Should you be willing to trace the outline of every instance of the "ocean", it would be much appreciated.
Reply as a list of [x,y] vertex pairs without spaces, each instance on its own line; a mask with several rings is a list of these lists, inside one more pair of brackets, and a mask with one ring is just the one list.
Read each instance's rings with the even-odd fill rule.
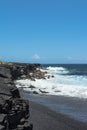
[[[42,71],[47,72],[47,78],[45,79],[36,79],[36,81],[32,81],[28,79],[16,81],[16,86],[19,88],[23,88],[24,91],[27,92],[24,96],[30,99],[31,100],[44,105],[57,112],[60,112],[70,116],[78,120],[85,122],[87,122],[87,64],[44,64],[42,68]],[[31,93],[36,92],[38,93],[38,95],[34,95]],[[29,86],[31,86],[32,84],[33,88]],[[49,76],[50,74],[50,78],[48,78]]]
[[[83,98],[87,98],[87,64],[46,64],[48,65],[44,64],[46,65],[41,65],[43,66],[43,70],[41,71],[47,72],[47,75],[55,76],[52,78],[52,77],[44,79],[36,79],[36,81],[32,81],[28,80],[29,79],[17,81],[17,87],[23,87],[25,91],[27,91],[31,93],[34,91],[35,91],[40,94],[43,94],[42,92],[46,92],[44,94],[49,95],[60,95],[74,97]],[[34,86],[33,88],[29,88],[30,85]]]

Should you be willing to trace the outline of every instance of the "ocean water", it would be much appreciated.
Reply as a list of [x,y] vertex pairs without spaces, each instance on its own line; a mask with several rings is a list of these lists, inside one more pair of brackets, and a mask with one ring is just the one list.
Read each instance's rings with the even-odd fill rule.
[[[52,95],[63,96],[70,97],[85,98],[86,100],[87,96],[87,64],[46,64],[48,65],[44,64],[46,65],[42,65],[43,67],[42,71],[47,72],[47,78],[45,79],[36,79],[36,81],[32,81],[28,79],[22,80],[20,80],[16,81],[16,84],[18,88],[22,87],[24,90],[30,93],[33,93],[34,91],[38,93],[39,94]],[[48,75],[50,75],[50,78],[48,78]],[[33,88],[31,87],[29,86],[33,86]],[[53,76],[55,77],[52,77]]]
[[[45,79],[36,79],[36,81],[32,81],[28,79],[22,80],[17,80],[16,82],[16,86],[22,90],[21,92],[23,92],[22,95],[23,97],[40,104],[46,106],[54,111],[62,113],[67,115],[75,119],[83,122],[87,122],[87,64],[49,64],[45,65],[44,64],[43,67],[42,71],[47,72],[47,78]],[[33,92],[37,92],[39,94],[32,94]],[[49,75],[51,76],[49,79],[48,76]],[[52,77],[53,75],[55,77]]]

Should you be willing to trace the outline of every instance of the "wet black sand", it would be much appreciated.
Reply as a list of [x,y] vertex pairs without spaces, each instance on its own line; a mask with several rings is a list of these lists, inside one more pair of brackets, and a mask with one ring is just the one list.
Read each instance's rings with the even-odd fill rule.
[[75,120],[70,118],[69,117],[64,115],[60,113],[56,113],[56,112],[51,110],[48,108],[37,103],[33,102],[30,101],[30,115],[31,113],[30,119],[30,123],[34,123],[33,124],[34,129],[32,130],[87,130],[87,126],[86,124]]
[[[63,103],[66,102],[68,106],[71,102],[71,106],[72,108],[74,104],[74,111],[76,107],[77,110],[75,111],[78,111],[78,108],[81,107],[82,107],[82,111],[86,110],[86,108],[84,108],[84,106],[85,101],[81,102],[80,103],[78,99],[76,100],[72,100],[72,104],[70,98],[66,98],[59,96],[60,97],[52,96],[45,96],[35,95],[31,95],[27,93],[23,93],[25,92],[21,93],[24,95],[21,95],[25,98],[29,99],[30,101],[30,122],[33,123],[34,129],[35,130],[54,130],[52,129],[59,130],[87,130],[87,122],[85,121],[83,122],[74,118],[72,117],[74,116],[70,116],[59,110],[57,110],[56,106],[55,108],[55,103],[59,105],[61,104],[65,104]],[[67,108],[65,108],[67,111],[68,112]],[[63,109],[64,111],[64,106]],[[47,104],[48,102],[48,106]],[[83,106],[81,106],[82,104]]]

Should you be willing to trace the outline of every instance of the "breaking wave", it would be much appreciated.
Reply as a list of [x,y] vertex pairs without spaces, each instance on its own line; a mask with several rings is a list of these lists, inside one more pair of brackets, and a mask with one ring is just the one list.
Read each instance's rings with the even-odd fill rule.
[[45,71],[47,71],[47,75],[54,75],[54,78],[38,79],[35,80],[37,81],[32,81],[28,79],[22,80],[17,80],[16,82],[16,86],[19,88],[23,88],[24,90],[29,92],[30,93],[46,94],[49,95],[58,95],[67,96],[74,97],[83,98],[87,98],[87,76],[77,75],[69,75],[69,70],[63,67],[50,67],[52,66],[48,67],[47,66],[46,70],[42,70]]

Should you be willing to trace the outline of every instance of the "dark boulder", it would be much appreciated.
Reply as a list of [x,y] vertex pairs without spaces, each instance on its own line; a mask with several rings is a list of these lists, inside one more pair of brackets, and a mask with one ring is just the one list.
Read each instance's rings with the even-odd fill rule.
[[0,125],[0,130],[6,130],[5,127],[6,126]]

